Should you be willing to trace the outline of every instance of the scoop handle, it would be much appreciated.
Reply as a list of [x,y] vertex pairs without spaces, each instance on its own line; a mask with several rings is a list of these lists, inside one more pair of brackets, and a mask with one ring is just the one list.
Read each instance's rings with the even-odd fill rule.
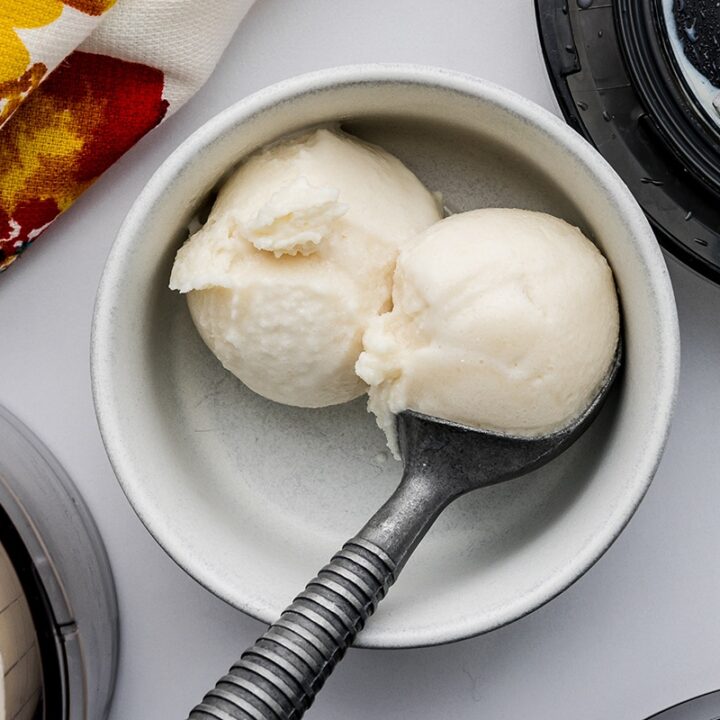
[[363,537],[361,533],[346,544],[306,587],[254,645],[243,653],[240,659],[192,711],[188,720],[294,720],[301,717],[313,701],[316,694],[394,581],[398,569],[394,560],[379,546]]
[[404,476],[397,489],[354,538],[346,543],[254,645],[243,653],[240,659],[192,711],[188,720],[296,720],[303,715],[324,683],[395,580],[406,561],[439,514],[456,494],[424,471],[422,463],[415,462],[416,456],[406,451]]

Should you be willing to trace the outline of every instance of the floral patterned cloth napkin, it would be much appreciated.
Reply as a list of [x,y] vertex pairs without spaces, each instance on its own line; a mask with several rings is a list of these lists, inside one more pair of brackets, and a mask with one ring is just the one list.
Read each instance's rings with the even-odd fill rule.
[[253,0],[0,0],[0,270],[6,269],[32,241],[106,169],[145,134],[180,107],[206,80]]

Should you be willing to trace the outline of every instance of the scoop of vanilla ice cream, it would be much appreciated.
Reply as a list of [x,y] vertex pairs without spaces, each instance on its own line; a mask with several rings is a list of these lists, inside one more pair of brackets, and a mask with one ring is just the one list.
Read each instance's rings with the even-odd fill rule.
[[441,217],[437,200],[412,173],[390,153],[338,131],[320,129],[270,146],[249,157],[223,186],[207,221],[177,252],[169,287],[188,294],[188,305],[199,334],[225,367],[256,392],[275,401],[297,406],[318,407],[345,402],[363,393],[366,387],[353,368],[362,348],[362,335],[370,320],[390,307],[394,265],[400,246]]
[[364,348],[355,370],[369,386],[369,407],[388,436],[390,448],[397,454],[394,414],[409,409],[470,426],[528,437],[560,429],[577,417],[595,395],[613,360],[619,333],[619,309],[612,273],[600,251],[575,226],[543,213],[512,209],[484,209],[455,215],[433,225],[400,252],[395,273],[392,310],[372,320],[364,336]]

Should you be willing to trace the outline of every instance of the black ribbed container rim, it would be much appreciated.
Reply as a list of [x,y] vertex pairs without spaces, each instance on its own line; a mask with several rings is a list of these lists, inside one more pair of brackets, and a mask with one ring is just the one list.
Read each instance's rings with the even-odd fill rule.
[[662,246],[694,271],[720,285],[720,131],[694,97],[686,83],[670,45],[660,0],[536,0],[537,19],[544,57],[559,106],[567,122],[595,146],[615,168],[643,208]]
[[669,44],[667,33],[673,30],[666,25],[660,0],[616,0],[618,10],[615,14],[618,36],[632,82],[668,147],[701,183],[720,193],[720,138],[715,127],[707,117],[685,82]]

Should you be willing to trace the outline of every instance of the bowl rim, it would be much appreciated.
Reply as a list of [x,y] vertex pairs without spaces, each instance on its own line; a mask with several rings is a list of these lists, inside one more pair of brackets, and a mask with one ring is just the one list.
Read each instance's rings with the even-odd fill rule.
[[137,240],[146,215],[173,179],[209,145],[236,126],[282,102],[337,86],[390,84],[417,85],[452,91],[470,98],[494,104],[522,118],[573,154],[592,174],[611,196],[631,231],[650,280],[657,312],[663,319],[659,326],[661,352],[658,389],[652,425],[646,427],[647,453],[639,460],[633,479],[619,504],[590,542],[585,545],[571,563],[517,602],[494,611],[491,620],[470,614],[415,631],[411,636],[404,630],[359,634],[356,646],[370,648],[405,648],[437,645],[472,637],[508,624],[536,610],[568,588],[595,564],[624,529],[647,491],[662,456],[677,395],[679,375],[680,346],[677,312],[667,267],[645,215],[623,181],[595,149],[553,113],[513,91],[471,75],[425,65],[382,63],[337,66],[296,76],[261,89],[226,108],[199,127],[165,159],[135,199],[113,242],[99,284],[92,321],[90,353],[92,395],[102,440],[120,486],[147,530],[177,565],[209,591],[250,616],[267,623],[276,619],[268,609],[240,596],[229,596],[199,559],[188,555],[174,533],[164,531],[155,518],[156,510],[144,507],[135,492],[133,463],[123,446],[122,415],[107,388],[112,385],[113,315],[119,307],[116,302],[132,246]]

